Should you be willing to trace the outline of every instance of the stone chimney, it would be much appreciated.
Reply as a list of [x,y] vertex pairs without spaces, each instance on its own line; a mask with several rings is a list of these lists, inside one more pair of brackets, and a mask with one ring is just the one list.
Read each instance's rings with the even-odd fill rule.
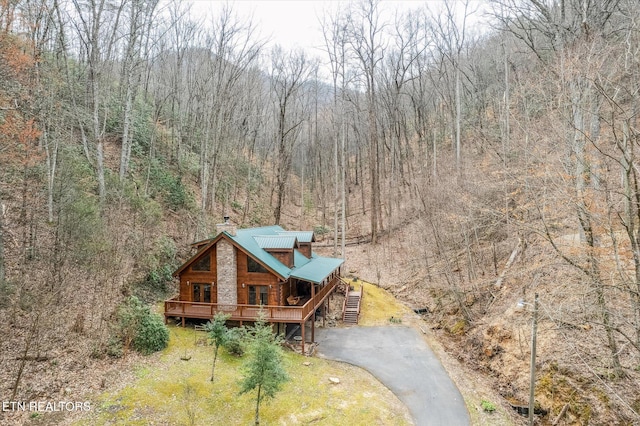
[[234,236],[236,235],[236,229],[237,229],[236,225],[230,222],[229,220],[229,216],[224,216],[224,223],[218,224],[216,224],[216,234],[218,234],[225,231],[231,235]]
[[[218,305],[222,310],[232,312],[236,309],[237,299],[237,252],[236,248],[225,238],[221,238],[216,245],[217,290],[217,301]],[[229,222],[229,216],[224,216],[224,223],[216,225],[216,230],[218,234],[225,231],[234,237],[236,234],[236,226]]]

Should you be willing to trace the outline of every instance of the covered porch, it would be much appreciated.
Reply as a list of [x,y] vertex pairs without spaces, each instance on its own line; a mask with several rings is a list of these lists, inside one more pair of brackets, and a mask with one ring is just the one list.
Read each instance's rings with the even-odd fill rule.
[[[316,290],[317,285],[311,285],[311,294],[308,300],[302,300],[300,305],[290,306],[262,305],[236,304],[210,303],[183,301],[177,296],[164,302],[165,324],[169,317],[179,317],[184,327],[186,318],[205,319],[212,319],[218,312],[230,315],[229,320],[238,322],[249,321],[256,321],[261,310],[268,323],[300,323],[302,332],[302,350],[304,354],[305,330],[304,325],[322,305],[325,301],[335,290],[340,281],[337,275]],[[315,321],[312,321],[311,340],[315,339]]]

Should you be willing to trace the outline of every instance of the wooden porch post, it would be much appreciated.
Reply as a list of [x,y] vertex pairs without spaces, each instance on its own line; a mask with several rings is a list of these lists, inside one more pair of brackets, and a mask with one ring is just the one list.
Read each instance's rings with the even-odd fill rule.
[[315,339],[314,335],[315,331],[315,316],[316,310],[314,310],[311,319],[312,326],[311,333],[311,343],[314,343]]
[[302,336],[301,345],[301,349],[303,356],[304,354],[305,335],[305,321],[301,322],[301,338]]
[[330,302],[327,300],[326,299],[324,305],[322,308],[322,326],[324,327],[326,326],[327,318],[327,304]]

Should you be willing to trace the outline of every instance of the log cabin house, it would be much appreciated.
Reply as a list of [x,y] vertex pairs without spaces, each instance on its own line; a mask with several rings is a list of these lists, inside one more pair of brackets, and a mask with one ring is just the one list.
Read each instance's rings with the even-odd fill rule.
[[229,320],[238,322],[255,321],[261,309],[269,322],[281,333],[292,333],[299,325],[303,354],[305,339],[305,324],[311,319],[311,342],[314,342],[315,315],[317,311],[326,316],[328,306],[327,299],[334,291],[340,280],[340,269],[344,259],[320,257],[312,251],[312,243],[316,240],[312,231],[286,231],[279,226],[238,229],[225,218],[225,223],[217,225],[217,236],[192,244],[198,251],[173,273],[179,280],[179,294],[175,297],[165,301],[165,323],[169,317],[181,318],[183,327],[186,318],[210,319],[218,312],[230,314]]

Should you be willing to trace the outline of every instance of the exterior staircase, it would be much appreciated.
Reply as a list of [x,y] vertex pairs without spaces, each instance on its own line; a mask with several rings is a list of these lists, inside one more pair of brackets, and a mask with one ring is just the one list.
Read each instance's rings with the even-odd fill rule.
[[358,320],[359,318],[361,301],[363,293],[363,286],[361,286],[359,291],[347,291],[343,308],[343,323],[348,324],[358,324]]

